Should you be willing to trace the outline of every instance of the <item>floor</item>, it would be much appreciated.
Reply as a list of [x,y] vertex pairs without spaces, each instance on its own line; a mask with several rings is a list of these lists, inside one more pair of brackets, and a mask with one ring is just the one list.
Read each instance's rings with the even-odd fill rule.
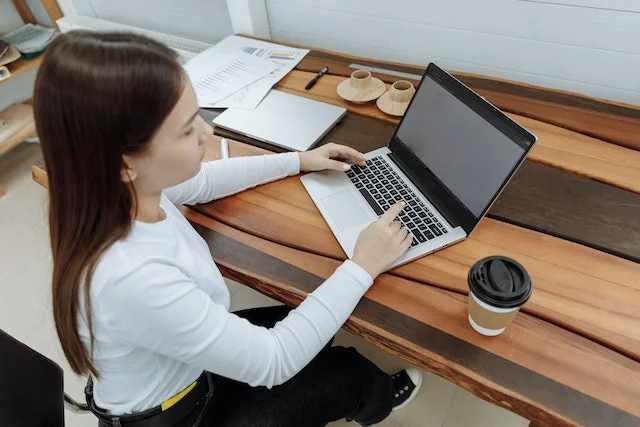
[[[47,191],[31,180],[31,165],[41,157],[39,145],[24,143],[0,157],[0,185],[4,187],[7,193],[0,201],[0,328],[60,364],[64,368],[66,392],[77,398],[81,397],[85,379],[76,377],[68,367],[56,337],[52,317],[49,283],[51,270],[51,257],[48,245],[48,230],[46,216]],[[506,410],[485,402],[452,383],[426,371],[423,388],[415,400],[401,411],[396,412],[377,426],[388,427],[527,427],[528,421]],[[389,373],[408,365],[404,362],[341,330],[337,336],[336,344],[353,346]],[[228,282],[232,296],[232,310],[275,304],[276,302],[238,283]],[[90,414],[79,415],[67,412],[67,425],[73,427],[95,426],[96,422]],[[330,424],[331,427],[352,426],[356,424],[341,421]]]

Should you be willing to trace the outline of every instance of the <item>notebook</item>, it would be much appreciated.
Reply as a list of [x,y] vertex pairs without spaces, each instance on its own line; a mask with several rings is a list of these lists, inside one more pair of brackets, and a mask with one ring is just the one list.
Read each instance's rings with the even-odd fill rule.
[[275,90],[271,90],[255,110],[234,109],[229,108],[213,120],[214,125],[276,146],[294,151],[306,151],[318,143],[346,114],[346,109],[341,107],[328,104]]

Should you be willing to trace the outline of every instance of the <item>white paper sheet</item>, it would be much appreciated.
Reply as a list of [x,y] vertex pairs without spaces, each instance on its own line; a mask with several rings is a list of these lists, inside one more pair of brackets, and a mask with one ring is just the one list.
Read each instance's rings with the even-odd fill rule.
[[197,96],[200,107],[212,107],[217,103],[237,91],[248,86],[277,69],[280,65],[276,63],[259,59],[243,51],[221,51],[214,46],[200,54],[187,63],[184,67],[192,83]]
[[239,36],[229,36],[212,48],[219,52],[243,52],[261,60],[266,63],[273,63],[278,64],[279,68],[257,81],[239,90],[216,104],[215,108],[228,108],[255,109],[272,87],[296,66],[310,50],[289,47],[273,43],[255,40]]

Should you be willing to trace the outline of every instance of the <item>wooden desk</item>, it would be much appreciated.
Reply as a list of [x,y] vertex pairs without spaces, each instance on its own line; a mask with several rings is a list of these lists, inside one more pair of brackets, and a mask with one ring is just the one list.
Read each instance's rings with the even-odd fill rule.
[[[640,197],[639,109],[477,76],[461,76],[467,83],[536,132],[541,142],[483,222],[468,240],[379,276],[344,327],[397,356],[448,379],[487,400],[515,412],[541,426],[640,426]],[[209,245],[223,274],[288,304],[297,305],[329,276],[345,256],[298,180],[292,177],[204,205],[184,209],[185,214]],[[492,339],[473,332],[467,322],[465,277],[469,267],[480,257],[501,253],[519,260],[530,271],[536,291],[506,333]],[[279,85],[279,89],[349,107],[348,117],[324,139],[351,145],[365,152],[387,143],[397,121],[372,107],[348,105],[335,95],[335,85],[350,73],[347,63],[368,61],[314,51]],[[232,156],[264,154],[260,148],[232,141],[229,148]],[[328,63],[332,74],[322,77],[310,92],[302,89],[315,72]],[[208,145],[207,159],[217,159],[219,151],[217,138]],[[374,63],[379,67],[415,72],[420,70],[400,65]],[[33,173],[39,182],[47,182],[43,170],[36,166]],[[201,111],[209,119],[216,111]],[[396,78],[378,74],[389,83]]]

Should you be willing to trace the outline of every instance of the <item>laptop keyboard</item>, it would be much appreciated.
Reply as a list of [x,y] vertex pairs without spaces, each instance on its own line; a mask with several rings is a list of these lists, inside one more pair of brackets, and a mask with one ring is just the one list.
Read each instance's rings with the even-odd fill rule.
[[404,200],[407,204],[398,218],[410,231],[414,235],[414,240],[411,245],[413,247],[447,233],[447,231],[425,204],[416,197],[415,193],[409,188],[394,170],[390,167],[385,158],[381,157],[376,157],[366,161],[365,168],[354,164],[346,174],[378,216],[382,214],[398,201]]

